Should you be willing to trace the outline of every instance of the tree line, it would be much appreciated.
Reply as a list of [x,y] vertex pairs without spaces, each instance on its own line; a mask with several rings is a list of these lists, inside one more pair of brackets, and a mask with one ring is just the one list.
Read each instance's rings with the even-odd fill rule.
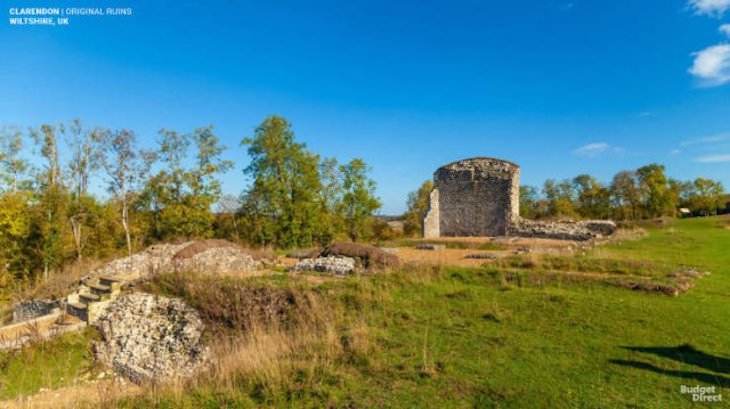
[[[730,197],[725,194],[722,184],[718,181],[704,178],[697,178],[692,181],[681,181],[667,177],[664,165],[650,164],[637,169],[618,172],[608,185],[587,174],[582,174],[570,179],[559,181],[549,179],[545,181],[542,189],[532,186],[520,186],[520,215],[525,218],[534,219],[566,218],[581,219],[610,219],[624,221],[648,219],[666,216],[673,217],[677,216],[681,209],[686,209],[688,215],[707,216],[730,212]],[[405,216],[405,233],[415,234],[421,231],[422,220],[429,206],[429,195],[433,187],[433,182],[429,180],[424,182],[418,190],[410,193]]]
[[[70,262],[84,258],[105,258],[122,252],[129,254],[154,242],[199,238],[223,238],[253,245],[283,248],[324,245],[337,238],[356,240],[368,239],[378,228],[373,215],[382,206],[375,194],[375,182],[369,177],[370,167],[360,157],[341,164],[334,158],[322,158],[297,141],[290,124],[285,118],[275,115],[264,119],[251,136],[242,139],[240,147],[250,160],[243,173],[251,183],[240,195],[223,195],[220,179],[222,174],[232,169],[234,164],[222,156],[225,150],[213,126],[205,126],[186,133],[163,129],[158,132],[154,149],[143,149],[135,132],[127,129],[86,128],[78,119],[67,124],[45,125],[28,129],[6,128],[0,132],[0,288],[49,276]],[[105,191],[91,191],[92,181],[100,181]],[[27,153],[31,147],[34,153],[29,159]]]

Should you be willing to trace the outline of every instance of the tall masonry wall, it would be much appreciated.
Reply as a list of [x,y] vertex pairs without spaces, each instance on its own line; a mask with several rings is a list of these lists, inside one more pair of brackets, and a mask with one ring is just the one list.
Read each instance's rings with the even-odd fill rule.
[[519,220],[519,166],[513,163],[493,158],[472,158],[448,164],[438,169],[434,175],[434,189],[430,196],[430,207],[424,219],[423,235],[427,238],[450,236],[500,236],[507,235],[511,225]]

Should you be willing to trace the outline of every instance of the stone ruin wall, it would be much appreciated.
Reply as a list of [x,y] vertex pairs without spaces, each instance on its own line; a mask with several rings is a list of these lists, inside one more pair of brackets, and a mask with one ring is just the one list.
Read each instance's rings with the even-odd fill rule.
[[430,197],[430,206],[424,221],[424,237],[459,236],[501,236],[507,234],[512,223],[516,222],[519,216],[519,166],[509,162],[490,158],[473,158],[449,164],[438,169],[434,175],[435,185]]
[[584,241],[613,234],[617,228],[613,221],[538,221],[519,218],[519,183],[520,171],[519,166],[510,162],[491,158],[473,158],[451,163],[440,168],[434,174],[434,188],[430,195],[429,208],[423,220],[423,238],[484,236],[513,236]]
[[13,316],[13,323],[16,323],[33,319],[52,313],[54,309],[60,308],[60,303],[56,301],[36,300],[20,301],[14,305]]

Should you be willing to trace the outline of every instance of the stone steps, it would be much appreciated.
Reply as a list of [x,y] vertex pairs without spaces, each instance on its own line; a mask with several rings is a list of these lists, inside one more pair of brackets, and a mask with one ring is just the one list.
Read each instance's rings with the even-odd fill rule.
[[119,294],[121,287],[122,281],[113,277],[103,276],[96,279],[89,279],[82,282],[78,291],[67,297],[67,313],[88,323],[105,305]]
[[86,304],[90,303],[91,302],[96,302],[101,301],[101,297],[99,295],[91,293],[80,293],[79,296],[80,300]]
[[88,305],[84,303],[78,302],[67,302],[67,313],[78,318],[83,321],[88,321]]

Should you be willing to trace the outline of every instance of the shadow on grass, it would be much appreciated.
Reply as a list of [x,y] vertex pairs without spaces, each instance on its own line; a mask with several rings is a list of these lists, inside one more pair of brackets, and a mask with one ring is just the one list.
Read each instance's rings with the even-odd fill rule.
[[687,371],[669,370],[657,367],[651,364],[637,361],[623,360],[616,359],[608,361],[613,364],[651,371],[660,374],[679,378],[695,380],[702,383],[719,386],[725,388],[730,387],[730,378],[708,373]]
[[640,347],[624,346],[623,348],[628,350],[652,354],[684,363],[696,366],[719,373],[730,374],[730,359],[720,357],[708,354],[694,348],[693,345],[685,344],[675,347]]

